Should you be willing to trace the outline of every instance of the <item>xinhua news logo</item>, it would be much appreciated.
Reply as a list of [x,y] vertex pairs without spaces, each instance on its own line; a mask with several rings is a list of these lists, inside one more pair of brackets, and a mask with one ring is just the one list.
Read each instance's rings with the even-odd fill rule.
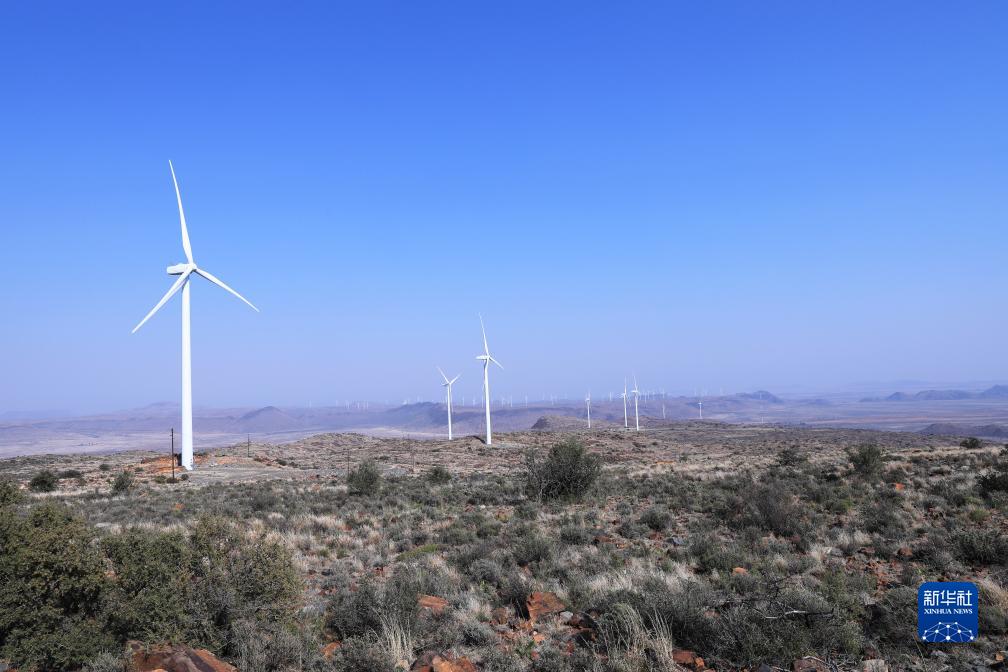
[[978,590],[974,583],[966,582],[929,582],[921,585],[918,591],[918,636],[920,641],[934,643],[966,643],[974,641],[978,635]]

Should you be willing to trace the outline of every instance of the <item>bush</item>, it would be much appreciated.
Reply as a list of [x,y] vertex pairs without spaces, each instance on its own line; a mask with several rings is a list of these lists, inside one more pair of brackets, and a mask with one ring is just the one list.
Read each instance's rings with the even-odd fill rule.
[[594,484],[601,472],[600,459],[586,450],[579,440],[572,438],[556,444],[552,447],[546,460],[540,462],[532,451],[526,452],[526,495],[539,501],[548,500],[575,500],[581,498]]
[[132,473],[124,469],[114,480],[111,491],[113,495],[117,495],[125,493],[130,490],[133,485],[134,481]]
[[979,449],[983,447],[983,442],[979,439],[975,437],[969,437],[962,440],[959,445],[963,448],[969,450],[975,450]]
[[260,537],[249,537],[222,518],[203,517],[190,533],[129,530],[106,539],[103,545],[114,576],[107,590],[108,628],[121,642],[130,639],[146,641],[182,641],[232,655],[238,655],[234,629],[241,623],[243,628],[288,625],[295,614],[301,591],[301,583],[286,548]]
[[959,531],[953,535],[952,540],[957,551],[957,555],[962,561],[978,565],[1003,564],[1008,563],[1008,538],[995,529],[970,529]]
[[847,455],[853,466],[856,473],[864,477],[870,477],[877,476],[881,471],[885,461],[887,459],[884,451],[878,444],[872,443],[864,443],[847,450]]
[[669,513],[656,507],[652,507],[643,513],[639,522],[645,525],[653,531],[659,532],[667,528],[670,522],[671,518]]
[[59,478],[57,474],[52,471],[47,469],[39,472],[33,476],[29,483],[30,489],[37,492],[50,492],[55,490],[58,486]]
[[349,473],[347,479],[349,490],[353,493],[363,495],[372,495],[378,492],[381,485],[381,472],[376,463],[372,460],[368,459],[360,463],[358,467]]
[[445,484],[451,481],[451,474],[444,466],[437,465],[430,468],[426,474],[427,480],[435,484]]
[[113,646],[104,633],[100,619],[101,597],[106,581],[102,559],[95,544],[93,530],[59,503],[46,502],[21,515],[11,506],[0,507],[0,658],[8,659],[20,668],[47,671],[78,669],[88,660]]

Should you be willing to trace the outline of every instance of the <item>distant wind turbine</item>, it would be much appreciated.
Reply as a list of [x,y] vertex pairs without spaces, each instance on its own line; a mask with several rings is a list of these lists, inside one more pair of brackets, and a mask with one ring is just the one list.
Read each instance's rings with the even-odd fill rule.
[[453,436],[452,431],[452,395],[451,386],[459,379],[460,374],[449,380],[442,370],[438,366],[437,369],[444,379],[443,387],[446,387],[447,391],[447,402],[448,424],[448,439],[452,440]]
[[502,369],[504,368],[499,362],[492,357],[489,351],[485,330],[481,315],[480,316],[480,321],[484,344],[484,354],[477,356],[477,360],[482,360],[484,365],[483,370],[483,375],[484,379],[483,384],[485,401],[486,441],[487,446],[492,445],[492,437],[490,413],[491,411],[491,403],[488,374],[489,364],[492,362]]
[[154,315],[173,295],[182,289],[182,409],[182,428],[181,466],[188,471],[193,469],[192,393],[191,376],[190,299],[190,278],[194,273],[201,276],[232,294],[259,313],[259,309],[218,278],[195,264],[191,247],[179,189],[171,161],[168,161],[178,202],[183,250],[187,261],[167,267],[167,274],[179,277],[156,305],[133,329],[133,334]]
[[703,417],[702,414],[702,400],[700,400],[699,402],[698,400],[699,412],[699,418],[701,421]]
[[634,387],[632,391],[634,395],[635,409],[635,419],[636,431],[639,431],[639,422],[638,401],[640,393],[637,383],[635,375],[634,376]]
[[590,390],[586,398],[587,412],[588,428],[591,429],[591,401]]

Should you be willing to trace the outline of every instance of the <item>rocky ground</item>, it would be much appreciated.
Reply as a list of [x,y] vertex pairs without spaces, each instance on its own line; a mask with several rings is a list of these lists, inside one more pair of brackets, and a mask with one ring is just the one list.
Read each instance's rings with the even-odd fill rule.
[[[283,630],[296,633],[296,647],[261,622],[254,647],[238,635],[202,641],[159,641],[156,628],[141,627],[143,652],[160,651],[162,669],[187,669],[179,660],[198,650],[244,670],[758,670],[944,670],[1001,668],[1008,643],[1008,476],[1008,459],[999,445],[959,443],[961,439],[886,432],[691,422],[637,433],[609,427],[591,431],[529,431],[496,435],[492,448],[473,436],[446,441],[381,438],[352,434],[322,434],[284,445],[242,444],[198,455],[197,469],[173,480],[169,456],[131,451],[103,456],[41,456],[0,461],[0,476],[18,484],[26,499],[17,505],[22,513],[47,502],[59,502],[92,528],[96,547],[138,530],[145,535],[188,534],[208,515],[228,521],[246,537],[282,548],[299,579],[299,597]],[[916,588],[925,580],[971,580],[981,588],[981,638],[969,645],[924,645],[916,642]],[[551,447],[574,437],[601,463],[601,476],[566,496],[551,498],[528,486],[527,453],[543,464]],[[95,672],[122,668],[114,650],[111,661],[88,663]],[[51,488],[38,486],[45,471],[57,477]],[[129,656],[135,669],[145,668],[134,650]]]

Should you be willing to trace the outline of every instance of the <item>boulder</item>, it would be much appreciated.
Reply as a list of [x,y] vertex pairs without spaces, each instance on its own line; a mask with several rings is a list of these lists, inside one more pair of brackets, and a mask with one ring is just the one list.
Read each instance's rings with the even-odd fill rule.
[[862,662],[862,672],[889,672],[888,666],[885,660],[881,659],[869,659]]
[[541,616],[565,611],[566,607],[553,592],[533,592],[527,600],[526,604],[528,611],[530,620],[535,621]]
[[828,672],[826,665],[820,660],[816,658],[807,657],[799,659],[793,661],[792,666],[792,672]]
[[443,598],[429,595],[421,595],[418,599],[418,606],[422,609],[429,610],[434,616],[440,616],[448,605],[448,601]]
[[127,651],[130,661],[129,672],[155,672],[159,670],[166,672],[238,672],[235,667],[218,659],[215,655],[204,649],[194,649],[179,645],[161,645],[146,647],[141,642],[129,642]]

